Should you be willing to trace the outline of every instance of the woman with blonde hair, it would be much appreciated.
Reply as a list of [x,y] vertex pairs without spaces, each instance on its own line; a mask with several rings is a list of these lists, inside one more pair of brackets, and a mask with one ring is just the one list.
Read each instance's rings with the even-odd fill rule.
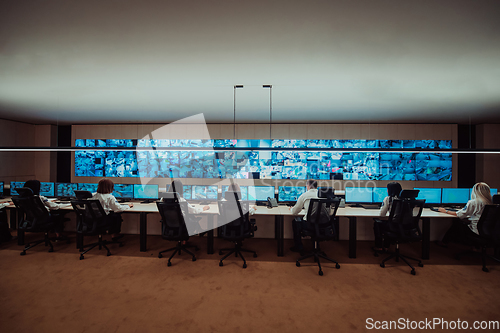
[[465,233],[472,232],[478,235],[477,223],[479,220],[484,209],[485,205],[492,205],[492,198],[490,188],[485,182],[480,182],[475,184],[472,190],[471,198],[467,203],[464,208],[458,211],[454,211],[448,210],[442,207],[439,208],[439,212],[445,213],[459,218],[459,221],[454,221],[452,225],[443,238],[442,242],[437,245],[447,246],[448,241],[456,240],[462,238]]

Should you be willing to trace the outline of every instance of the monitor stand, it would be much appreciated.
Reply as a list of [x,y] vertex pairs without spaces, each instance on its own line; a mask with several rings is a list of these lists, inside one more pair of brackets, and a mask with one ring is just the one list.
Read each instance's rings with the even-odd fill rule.
[[349,207],[358,208],[363,208],[363,206],[361,204],[357,203],[355,204],[349,204]]
[[139,202],[142,204],[144,204],[151,203],[157,201],[157,199],[145,199]]

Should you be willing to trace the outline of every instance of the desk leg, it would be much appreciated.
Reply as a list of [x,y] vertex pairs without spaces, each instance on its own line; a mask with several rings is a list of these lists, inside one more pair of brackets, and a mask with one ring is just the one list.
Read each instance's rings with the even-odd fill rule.
[[213,215],[209,215],[208,217],[207,215],[207,220],[208,226],[210,229],[207,233],[207,254],[214,254],[214,230],[215,226],[214,223],[214,219]]
[[284,217],[281,215],[275,215],[275,237],[277,240],[277,255],[281,257],[284,256]]
[[428,260],[430,257],[430,218],[425,217],[423,218],[422,219],[422,259],[424,259]]
[[147,250],[147,212],[141,212],[140,215],[140,251],[142,252],[146,252]]
[[349,258],[356,258],[357,235],[357,222],[356,217],[348,217],[349,219]]
[[17,209],[10,209],[10,227],[12,230],[16,230],[17,228],[18,223],[17,220]]

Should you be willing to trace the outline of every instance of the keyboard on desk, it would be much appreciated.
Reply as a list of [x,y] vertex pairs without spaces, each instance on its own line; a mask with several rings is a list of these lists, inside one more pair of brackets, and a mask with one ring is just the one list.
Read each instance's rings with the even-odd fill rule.
[[[440,207],[430,207],[430,210],[438,212],[436,211],[440,211],[439,210]],[[458,211],[458,209],[454,208],[445,208],[446,210],[451,211]]]
[[72,202],[68,201],[55,201],[55,203],[60,204],[69,204]]
[[381,208],[377,205],[363,205],[361,206],[365,209],[379,209]]

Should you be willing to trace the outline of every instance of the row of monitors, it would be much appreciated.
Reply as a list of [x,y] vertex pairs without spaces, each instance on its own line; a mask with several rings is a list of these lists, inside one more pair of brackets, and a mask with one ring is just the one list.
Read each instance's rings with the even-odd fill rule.
[[[417,199],[426,199],[426,204],[465,205],[471,197],[472,189],[468,188],[413,188],[420,191]],[[378,188],[363,188],[347,187],[345,190],[345,199],[346,203],[357,203],[361,204],[374,203],[381,203],[388,194],[387,192],[387,188],[383,187]],[[497,189],[491,189],[491,195],[497,194]]]
[[[202,186],[198,185],[183,185],[183,197],[187,200],[218,200],[218,189],[217,185]],[[274,186],[240,186],[242,200],[257,201],[265,201],[269,198],[275,198],[275,190]],[[295,202],[300,195],[306,191],[306,187],[300,186],[278,186],[278,201],[284,203]],[[225,197],[225,194],[228,190],[228,186],[222,186],[220,199]]]

